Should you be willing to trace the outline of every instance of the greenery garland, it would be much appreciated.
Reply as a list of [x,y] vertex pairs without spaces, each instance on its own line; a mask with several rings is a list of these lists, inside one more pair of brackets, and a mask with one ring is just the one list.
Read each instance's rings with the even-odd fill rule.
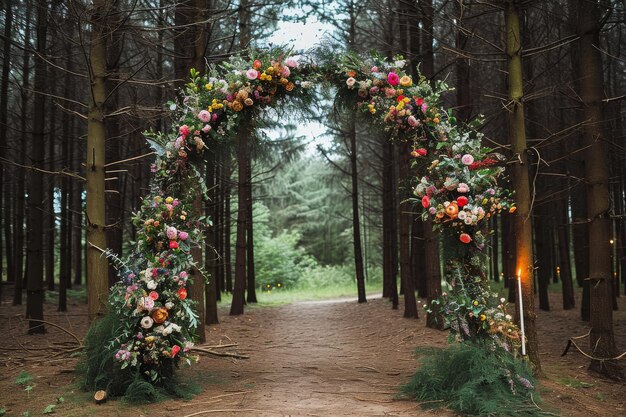
[[[356,110],[368,123],[378,128],[393,141],[411,141],[414,170],[421,173],[413,185],[416,205],[423,207],[423,219],[431,218],[436,229],[444,231],[446,277],[450,288],[425,308],[430,312],[435,307],[457,340],[480,342],[515,356],[521,339],[503,300],[491,292],[486,282],[484,249],[488,233],[487,220],[497,213],[516,210],[510,192],[498,185],[497,178],[503,174],[502,157],[482,146],[483,136],[475,130],[480,121],[467,125],[458,123],[452,113],[441,107],[441,95],[451,89],[443,82],[428,83],[424,77],[414,80],[404,69],[406,62],[400,58],[389,60],[375,54],[365,58],[355,54],[317,53],[314,64],[292,58],[286,49],[275,48],[268,50],[250,50],[248,59],[237,55],[203,74],[191,69],[191,81],[183,88],[181,100],[168,103],[174,117],[173,130],[165,133],[146,132],[146,137],[157,154],[152,193],[145,198],[133,221],[138,230],[134,251],[126,261],[117,261],[121,281],[113,287],[109,300],[109,314],[119,316],[119,326],[110,326],[109,332],[99,333],[91,346],[106,346],[106,361],[109,371],[113,360],[119,371],[139,375],[157,386],[166,385],[180,361],[191,362],[190,352],[197,323],[192,303],[186,296],[190,268],[196,267],[189,253],[192,246],[202,244],[202,232],[210,221],[191,212],[191,204],[198,193],[207,194],[199,168],[207,142],[235,141],[240,126],[247,126],[267,108],[280,106],[287,98],[303,107],[311,100],[313,88],[322,81],[336,89],[337,101],[345,107]],[[112,378],[88,372],[88,387],[105,386]],[[91,369],[103,369],[101,360],[91,365]]]

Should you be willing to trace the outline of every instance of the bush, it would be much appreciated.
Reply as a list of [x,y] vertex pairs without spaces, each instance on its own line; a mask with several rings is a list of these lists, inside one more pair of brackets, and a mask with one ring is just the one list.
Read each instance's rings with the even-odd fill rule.
[[494,351],[485,343],[474,343],[466,342],[451,345],[445,349],[433,348],[419,348],[417,354],[421,356],[421,365],[408,384],[401,388],[401,393],[420,402],[425,402],[424,408],[435,408],[446,407],[463,415],[482,416],[537,416],[543,414],[533,402],[538,400],[534,387],[535,382],[526,363],[507,352],[498,349]]

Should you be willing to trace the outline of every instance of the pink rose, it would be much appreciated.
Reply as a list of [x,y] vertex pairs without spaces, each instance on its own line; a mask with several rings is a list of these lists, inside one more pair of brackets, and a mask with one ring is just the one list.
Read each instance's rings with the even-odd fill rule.
[[199,120],[205,123],[207,123],[210,121],[211,115],[207,110],[201,110],[198,114],[198,116],[197,116]]
[[374,86],[372,87],[371,87],[369,91],[370,95],[374,96],[375,95],[379,92],[379,87],[375,86]]
[[186,125],[182,125],[179,129],[179,131],[183,136],[187,136],[190,132],[190,128]]
[[426,112],[428,108],[427,102],[426,104],[425,102],[421,104],[421,110],[423,113],[427,113]]
[[469,154],[466,154],[462,156],[461,161],[464,165],[471,165],[474,161],[474,160],[473,156]]
[[378,72],[378,68],[377,66],[373,66],[371,69],[372,74],[373,73]]
[[257,70],[253,69],[249,69],[248,71],[247,69],[246,75],[249,80],[256,80],[259,74]]
[[171,226],[166,229],[166,234],[169,240],[175,240],[177,237],[177,229],[174,227]]
[[285,65],[291,68],[296,68],[298,67],[298,63],[293,59],[290,58],[285,61]]
[[407,118],[407,120],[408,124],[413,127],[415,127],[419,126],[419,120],[417,119],[412,115]]
[[202,132],[207,133],[212,129],[210,125],[208,124],[207,124],[202,128]]
[[390,98],[395,96],[396,92],[397,91],[393,88],[385,88],[385,94],[387,98]]
[[285,66],[284,66],[282,70],[282,76],[286,78],[290,76],[291,73],[289,67]]
[[399,84],[399,77],[396,73],[392,72],[391,71],[388,75],[387,80],[389,84],[395,87],[396,86]]
[[179,231],[178,234],[178,238],[182,241],[183,241],[187,240],[188,236],[189,236],[187,232],[181,231]]

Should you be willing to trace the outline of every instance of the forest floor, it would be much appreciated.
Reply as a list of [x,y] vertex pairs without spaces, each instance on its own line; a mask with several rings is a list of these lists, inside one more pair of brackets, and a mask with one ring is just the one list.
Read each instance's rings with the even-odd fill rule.
[[[412,354],[417,346],[446,346],[447,333],[426,328],[422,313],[419,320],[402,318],[402,310],[392,310],[387,300],[373,299],[361,305],[351,300],[314,301],[267,307],[249,305],[245,315],[229,317],[225,308],[221,310],[221,325],[206,327],[207,345],[238,344],[227,349],[220,350],[249,356],[249,360],[226,357],[202,356],[199,363],[181,372],[186,378],[200,380],[202,392],[190,401],[169,400],[152,405],[136,406],[113,400],[97,406],[91,399],[92,393],[84,393],[76,389],[73,371],[77,358],[67,358],[67,351],[77,345],[75,339],[63,330],[50,326],[44,335],[26,336],[27,323],[23,319],[24,307],[12,307],[6,300],[0,307],[0,333],[4,339],[0,353],[0,410],[5,407],[7,416],[43,416],[46,406],[60,416],[225,416],[409,416],[428,415],[451,416],[449,411],[424,411],[416,402],[394,398],[399,386],[407,381],[418,365]],[[588,327],[578,319],[578,310],[562,311],[559,294],[553,293],[551,312],[537,312],[541,360],[546,376],[540,382],[541,408],[556,415],[589,417],[626,415],[626,385],[607,382],[587,372],[588,360],[572,350],[564,357],[560,356],[569,337],[585,334]],[[53,305],[46,305],[46,320],[57,324],[80,338],[84,335],[87,325],[85,305],[70,305],[70,313],[57,313]],[[614,316],[616,337],[620,351],[626,350],[626,297],[622,297]],[[15,380],[24,371],[34,379],[19,386]]]

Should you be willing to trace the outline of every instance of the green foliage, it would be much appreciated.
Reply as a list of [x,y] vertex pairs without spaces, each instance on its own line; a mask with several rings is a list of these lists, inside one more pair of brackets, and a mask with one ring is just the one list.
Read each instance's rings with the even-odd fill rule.
[[526,363],[486,341],[481,343],[464,342],[450,345],[446,349],[432,348],[422,348],[417,350],[421,365],[408,384],[401,388],[401,394],[424,403],[424,408],[437,408],[446,407],[463,415],[480,416],[537,416],[544,415],[533,402],[538,402],[538,397],[534,390],[535,382]]
[[43,414],[51,414],[55,412],[56,405],[54,404],[50,404],[46,406],[43,411]]
[[16,384],[21,385],[26,385],[26,384],[34,379],[27,371],[23,370],[22,370],[16,379]]
[[8,410],[4,407],[0,407],[0,417],[4,417],[6,415],[7,411]]

